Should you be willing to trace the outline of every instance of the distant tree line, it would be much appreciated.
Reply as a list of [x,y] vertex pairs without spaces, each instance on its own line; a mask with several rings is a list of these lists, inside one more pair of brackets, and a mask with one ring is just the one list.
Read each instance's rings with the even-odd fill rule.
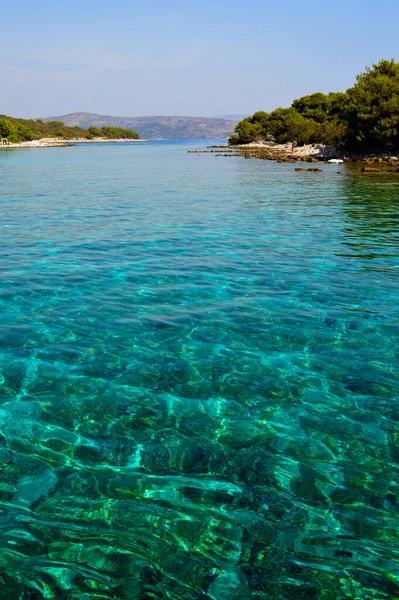
[[334,145],[341,144],[353,149],[380,149],[399,148],[399,64],[392,59],[380,61],[357,76],[355,84],[345,92],[315,93],[295,100],[289,108],[278,108],[270,113],[260,111],[238,123],[233,134],[229,140],[230,144],[243,144],[262,140],[283,143],[294,142],[300,145],[315,143]]
[[126,128],[106,127],[99,129],[95,127],[91,127],[87,130],[80,127],[68,127],[63,122],[55,120],[56,121],[45,122],[41,119],[33,120],[27,120],[0,115],[0,137],[7,138],[9,142],[14,143],[44,138],[58,138],[67,140],[76,138],[93,139],[99,137],[110,139],[139,139],[140,135],[136,132]]
[[109,126],[105,126],[100,129],[96,127],[89,127],[88,132],[89,136],[93,138],[100,137],[111,139],[139,139],[140,135],[136,132],[132,130],[125,128],[120,128]]

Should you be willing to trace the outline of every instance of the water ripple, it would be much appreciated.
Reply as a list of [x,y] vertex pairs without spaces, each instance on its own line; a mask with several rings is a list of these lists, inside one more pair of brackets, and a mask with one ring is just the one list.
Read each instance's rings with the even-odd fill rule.
[[349,170],[340,175],[328,164],[318,178],[302,177],[289,165],[189,154],[184,143],[155,144],[5,152],[0,154],[1,191],[0,304],[0,536],[0,598],[91,600],[95,598],[243,599],[395,598],[399,596],[398,541],[399,392],[398,369],[399,184],[394,179],[365,178]]

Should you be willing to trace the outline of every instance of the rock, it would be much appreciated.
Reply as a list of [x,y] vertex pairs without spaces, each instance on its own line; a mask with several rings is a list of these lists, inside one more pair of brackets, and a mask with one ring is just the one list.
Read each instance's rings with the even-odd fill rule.
[[295,168],[295,171],[306,171],[306,169],[304,168]]
[[316,168],[309,168],[308,167],[307,172],[322,172],[323,170],[324,169]]

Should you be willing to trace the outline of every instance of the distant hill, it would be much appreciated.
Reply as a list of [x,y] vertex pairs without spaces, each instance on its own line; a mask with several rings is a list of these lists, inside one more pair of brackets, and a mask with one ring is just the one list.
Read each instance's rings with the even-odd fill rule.
[[61,116],[44,118],[46,122],[57,120],[71,127],[77,126],[87,129],[92,126],[100,128],[106,126],[131,129],[138,132],[143,139],[226,139],[233,131],[237,121],[220,118],[210,118],[163,116],[129,117],[117,117],[79,112]]

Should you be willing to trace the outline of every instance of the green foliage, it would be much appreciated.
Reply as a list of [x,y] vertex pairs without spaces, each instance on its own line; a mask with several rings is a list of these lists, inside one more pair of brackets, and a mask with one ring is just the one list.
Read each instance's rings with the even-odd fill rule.
[[318,143],[330,145],[345,144],[349,148],[399,148],[399,64],[393,60],[382,60],[358,76],[355,85],[345,92],[315,93],[295,100],[290,108],[278,108],[269,114],[263,111],[258,111],[237,124],[234,135],[229,140],[231,144],[243,144],[258,140],[274,140],[279,143],[294,142],[299,144]]
[[317,123],[312,139],[312,143],[318,143],[326,145],[337,145],[345,139],[346,134],[347,130],[347,126],[345,122],[335,121],[327,122],[321,123]]
[[345,104],[346,97],[346,93],[335,93],[334,92],[327,94],[317,93],[303,97],[294,101],[292,107],[305,118],[309,118],[318,123],[322,123],[335,121],[339,121],[342,110]]
[[244,144],[249,143],[260,140],[262,137],[262,128],[261,124],[253,121],[253,118],[249,117],[241,121],[236,125],[235,129],[236,135],[232,135],[229,139],[229,143],[233,145],[236,144]]
[[63,122],[57,120],[45,123],[41,119],[33,120],[26,120],[0,115],[0,137],[6,137],[12,143],[16,143],[44,138],[51,138],[70,139],[79,138],[92,139],[96,137],[105,137],[115,139],[140,139],[139,134],[129,129],[113,128],[104,128],[101,130],[92,126],[89,130],[78,127],[71,127],[65,126]]
[[390,146],[399,147],[399,64],[393,60],[383,60],[366,69],[365,73],[358,75],[355,85],[347,91],[348,99],[348,105],[346,109],[346,118],[348,125],[348,140],[351,144],[375,148]]
[[282,143],[295,141],[301,145],[310,143],[314,138],[317,126],[314,120],[305,118],[293,108],[280,108],[275,110],[270,115],[268,126],[268,133],[272,135],[277,142]]
[[92,138],[96,137],[100,137],[103,135],[100,129],[96,128],[98,127],[91,126],[88,130],[89,134]]
[[255,123],[259,123],[262,127],[263,128],[267,127],[269,120],[270,115],[264,111],[256,111],[252,117],[252,122]]
[[13,131],[13,128],[11,123],[8,119],[4,118],[0,118],[0,136],[2,137],[6,137],[6,138],[10,137]]
[[104,126],[101,130],[97,127],[91,126],[88,130],[89,135],[95,138],[97,137],[101,137],[109,139],[139,139],[140,137],[138,133],[129,129],[125,128],[120,128],[109,126]]
[[0,118],[0,137],[4,137],[13,143],[21,141],[28,141],[34,139],[34,135],[31,130],[25,123],[11,120],[8,118]]
[[122,128],[118,131],[120,131],[120,137],[123,139],[139,139],[140,137],[140,135],[136,132],[132,130],[126,128]]
[[101,130],[101,135],[106,138],[113,139],[139,139],[139,134],[129,129],[120,128],[109,126],[104,126]]

